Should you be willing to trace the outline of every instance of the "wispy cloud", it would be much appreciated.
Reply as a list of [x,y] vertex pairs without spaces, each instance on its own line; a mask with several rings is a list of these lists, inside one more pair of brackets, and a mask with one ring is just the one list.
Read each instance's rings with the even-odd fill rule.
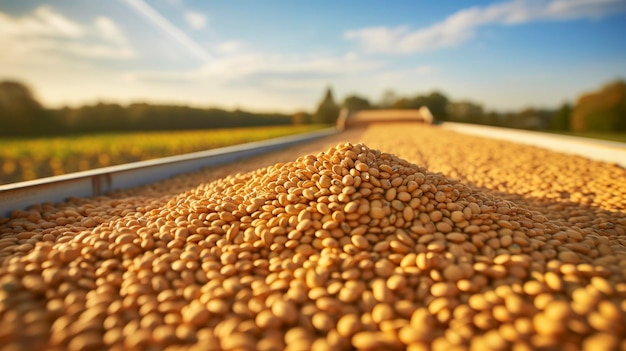
[[15,31],[21,32],[26,35],[51,36],[66,37],[75,38],[83,36],[85,32],[82,26],[72,21],[57,13],[50,6],[40,6],[34,10],[31,16],[14,19],[13,22],[17,25],[12,29]]
[[127,44],[127,40],[125,36],[118,26],[110,18],[101,16],[95,19],[95,26],[102,38],[111,42],[122,44]]
[[534,21],[570,20],[575,19],[596,19],[604,17],[616,12],[626,11],[626,1],[620,0],[514,0],[481,7],[472,7],[456,12],[443,20],[425,28],[413,30],[406,26],[401,26],[392,28],[381,26],[349,30],[343,34],[346,39],[356,41],[365,51],[392,54],[404,54],[429,51],[458,45],[475,37],[477,28],[487,25],[518,25]]
[[239,40],[229,40],[231,41],[226,41],[221,43],[217,45],[216,49],[218,53],[223,54],[232,54],[237,52],[241,52],[245,48],[245,44],[243,41]]
[[31,58],[40,55],[68,55],[88,58],[122,60],[133,58],[135,53],[122,32],[112,19],[105,17],[97,17],[92,25],[83,25],[69,19],[48,6],[39,6],[30,15],[15,17],[0,12],[0,44],[4,52],[3,57],[7,59],[11,58],[18,61],[27,57]]
[[205,27],[207,23],[207,19],[205,15],[201,13],[192,11],[187,11],[185,14],[185,19],[188,24],[193,28],[197,30],[201,29]]
[[211,56],[205,49],[191,38],[182,30],[173,24],[171,22],[143,0],[122,0],[133,9],[163,32],[172,38],[196,57],[204,61],[210,60]]
[[280,85],[288,81],[292,84],[299,84],[305,81],[309,83],[324,84],[329,80],[371,71],[381,67],[381,62],[360,57],[354,54],[348,54],[338,57],[329,57],[298,55],[242,52],[218,57],[199,68],[181,72],[136,72],[130,74],[126,77],[135,80],[164,81],[184,81],[197,82],[208,81],[219,84],[234,84],[245,83],[265,85]]

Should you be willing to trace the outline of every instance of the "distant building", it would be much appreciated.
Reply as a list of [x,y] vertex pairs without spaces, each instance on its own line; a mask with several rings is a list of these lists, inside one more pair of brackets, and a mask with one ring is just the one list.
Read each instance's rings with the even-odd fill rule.
[[384,123],[411,122],[433,124],[433,117],[430,111],[427,107],[423,106],[418,109],[392,109],[370,110],[362,110],[350,111],[346,109],[342,109],[337,121],[337,128],[343,130],[347,128],[351,128],[368,125],[372,123]]

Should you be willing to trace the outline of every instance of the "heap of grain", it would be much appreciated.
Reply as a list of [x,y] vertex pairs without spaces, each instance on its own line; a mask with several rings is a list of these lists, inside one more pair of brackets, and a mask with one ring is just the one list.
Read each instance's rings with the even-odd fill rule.
[[603,236],[588,234],[576,227],[565,227],[521,206],[473,190],[468,186],[393,156],[359,145],[343,144],[316,155],[307,155],[292,162],[227,177],[179,195],[161,207],[126,214],[88,230],[51,234],[34,243],[14,247],[0,269],[0,342],[9,349],[87,349],[302,350],[454,350],[609,349],[626,348],[626,253]]

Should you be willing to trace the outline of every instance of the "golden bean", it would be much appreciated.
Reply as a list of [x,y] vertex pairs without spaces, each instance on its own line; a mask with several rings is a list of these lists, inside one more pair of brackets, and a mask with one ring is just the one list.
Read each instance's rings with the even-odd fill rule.
[[334,322],[332,318],[329,314],[321,312],[316,312],[312,317],[312,323],[315,328],[321,331],[326,332],[330,330],[334,325]]
[[438,297],[448,297],[453,296],[458,292],[454,283],[446,282],[437,282],[432,285],[430,291],[433,296]]
[[337,325],[337,332],[343,337],[348,338],[358,332],[362,330],[362,325],[359,317],[355,314],[345,314],[338,320]]
[[220,342],[222,349],[227,350],[252,350],[256,349],[256,342],[253,336],[249,334],[243,333],[234,333],[223,338],[220,338]]
[[436,210],[429,213],[429,215],[430,219],[434,222],[439,222],[443,217],[442,211]]
[[459,266],[455,265],[448,265],[443,271],[443,277],[448,281],[453,282],[457,282],[463,278],[464,276],[462,269]]
[[350,237],[351,241],[354,245],[356,247],[359,249],[364,250],[368,248],[369,248],[369,244],[368,240],[364,237],[360,235],[354,235]]
[[397,350],[402,349],[402,344],[394,337],[388,334],[380,332],[368,331],[359,332],[352,336],[351,341],[354,347],[360,350]]
[[397,291],[401,291],[405,289],[407,284],[407,281],[405,277],[400,275],[393,275],[387,279],[387,287],[391,290]]
[[387,321],[393,319],[394,315],[393,309],[392,309],[390,305],[382,303],[380,303],[375,306],[374,307],[372,311],[372,319],[375,323],[379,324],[384,321]]
[[558,291],[562,290],[562,281],[561,279],[556,273],[552,272],[547,272],[544,277],[546,285],[553,290]]
[[385,214],[382,208],[380,207],[370,207],[369,214],[370,217],[374,219],[382,219],[385,215]]
[[466,235],[456,232],[450,232],[446,234],[446,239],[451,242],[457,243],[461,243],[466,241]]
[[209,310],[200,304],[193,304],[185,308],[184,308],[182,312],[183,320],[193,325],[203,325],[208,319],[210,315]]

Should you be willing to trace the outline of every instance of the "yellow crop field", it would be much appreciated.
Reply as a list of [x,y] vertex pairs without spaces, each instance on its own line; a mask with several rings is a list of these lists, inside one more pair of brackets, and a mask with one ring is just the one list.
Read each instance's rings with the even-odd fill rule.
[[282,126],[220,129],[164,132],[108,133],[93,135],[80,135],[56,137],[0,139],[0,184],[5,184],[109,166],[216,148],[231,145],[314,131],[326,127],[322,125],[304,125],[302,126]]

